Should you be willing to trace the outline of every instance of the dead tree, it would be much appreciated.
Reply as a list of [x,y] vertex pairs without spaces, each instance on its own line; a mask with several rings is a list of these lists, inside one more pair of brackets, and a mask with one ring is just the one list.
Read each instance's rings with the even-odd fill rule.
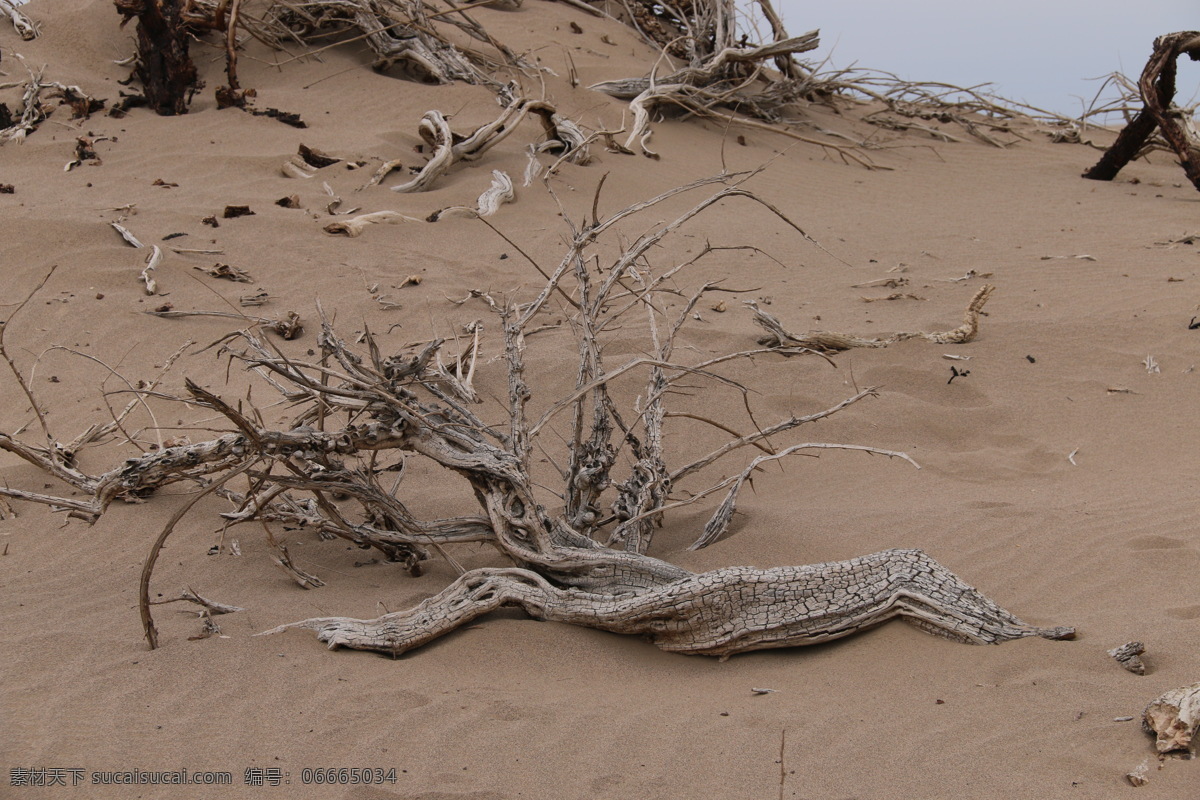
[[[869,388],[822,412],[785,419],[732,438],[688,464],[672,464],[664,433],[669,425],[706,425],[729,434],[727,423],[669,411],[668,402],[679,383],[704,381],[727,391],[747,393],[746,387],[721,374],[721,365],[780,348],[683,358],[681,332],[712,284],[679,290],[685,268],[715,252],[711,247],[677,265],[656,268],[650,260],[668,237],[720,203],[753,203],[807,238],[792,221],[726,175],[689,184],[601,219],[596,195],[587,221],[570,221],[566,254],[553,269],[530,262],[546,279],[537,294],[519,303],[474,291],[473,298],[494,313],[501,331],[504,397],[488,407],[474,386],[482,343],[480,324],[457,354],[445,356],[443,340],[388,357],[368,330],[358,351],[340,338],[324,316],[313,357],[289,358],[252,328],[225,339],[228,356],[260,374],[300,412],[283,426],[269,427],[261,411],[240,409],[189,380],[187,401],[219,412],[233,428],[214,440],[148,452],[97,476],[82,471],[75,444],[60,445],[39,410],[40,443],[0,434],[0,448],[22,457],[76,490],[83,498],[0,487],[0,495],[43,503],[92,519],[121,497],[143,497],[172,482],[192,481],[221,494],[234,503],[226,521],[279,523],[345,539],[417,568],[428,557],[455,543],[482,542],[497,548],[502,564],[465,572],[446,589],[411,609],[367,621],[337,617],[304,620],[274,629],[309,628],[328,644],[399,655],[504,605],[519,607],[534,617],[647,637],[666,650],[723,657],[744,651],[825,642],[901,617],[928,631],[964,642],[995,643],[1022,637],[1072,638],[1073,629],[1031,626],[997,605],[918,550],[890,550],[841,562],[764,569],[732,567],[696,574],[648,554],[655,529],[669,510],[721,493],[725,494],[694,546],[714,542],[727,531],[742,487],[762,464],[804,452],[843,448],[910,460],[906,455],[867,446],[804,440],[775,450],[785,436],[875,394]],[[573,389],[549,401],[536,397],[527,352],[530,338],[552,316],[569,315],[578,355]],[[406,463],[421,459],[460,479],[474,510],[451,518],[420,519],[404,500]],[[616,252],[605,244],[631,232],[635,215],[707,185],[717,189],[668,222],[632,237]],[[141,605],[148,640],[154,647],[158,636],[150,615],[149,586],[157,551],[190,502],[164,528],[143,571]],[[640,354],[613,364],[602,344],[619,328],[622,338],[640,330]],[[752,446],[766,451],[722,481],[702,480],[707,470]],[[4,345],[0,326],[0,351],[36,412],[40,407]],[[315,577],[298,572],[283,550],[278,563],[308,586]],[[382,483],[388,472],[399,476],[389,488]],[[631,407],[617,400],[637,393]]]
[[1144,106],[1127,125],[1097,164],[1083,174],[1084,178],[1096,180],[1112,180],[1126,164],[1139,155],[1155,130],[1159,130],[1179,159],[1189,180],[1200,190],[1200,144],[1187,116],[1173,105],[1176,91],[1177,60],[1182,54],[1194,61],[1200,60],[1200,31],[1184,31],[1157,37],[1153,51],[1139,79],[1138,86]]

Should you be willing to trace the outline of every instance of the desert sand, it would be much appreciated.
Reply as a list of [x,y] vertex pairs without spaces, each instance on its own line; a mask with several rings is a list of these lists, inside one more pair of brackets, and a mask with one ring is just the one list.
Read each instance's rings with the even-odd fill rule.
[[[831,357],[759,356],[724,373],[748,385],[758,422],[817,412],[870,385],[880,394],[802,432],[799,438],[903,450],[921,466],[847,451],[771,464],[742,497],[731,532],[706,550],[687,550],[712,509],[689,505],[668,516],[650,553],[691,570],[827,562],[896,547],[920,548],[1031,624],[1076,626],[1076,641],[1026,639],[995,646],[960,645],[896,621],[835,643],[714,659],[664,653],[640,639],[499,612],[400,658],[326,648],[305,630],[258,638],[255,633],[314,615],[369,617],[414,605],[455,578],[453,565],[435,555],[418,578],[342,541],[277,529],[298,563],[327,583],[306,592],[275,566],[261,525],[219,530],[226,503],[209,496],[181,521],[159,560],[151,591],[168,598],[187,588],[246,610],[217,618],[222,634],[203,638],[195,611],[181,604],[154,607],[162,647],[148,651],[137,612],[138,574],[152,542],[193,489],[175,484],[140,504],[115,503],[94,525],[21,501],[0,523],[1,796],[16,798],[576,798],[1038,798],[1191,797],[1200,785],[1200,765],[1173,758],[1160,765],[1137,719],[1160,692],[1200,680],[1197,388],[1200,253],[1192,240],[1200,197],[1167,153],[1131,165],[1111,184],[1080,179],[1100,150],[1052,141],[1032,122],[1020,123],[1007,148],[875,130],[851,103],[805,106],[806,136],[830,130],[875,142],[873,171],[784,136],[696,119],[655,122],[657,160],[603,151],[587,166],[565,165],[548,184],[572,219],[585,220],[603,174],[602,213],[718,172],[766,168],[745,184],[802,226],[819,248],[751,203],[727,202],[653,251],[657,264],[682,263],[706,243],[728,248],[679,279],[684,287],[715,279],[743,293],[706,297],[680,340],[686,356],[754,348],[759,333],[742,301],[756,300],[793,330],[828,329],[867,335],[952,328],[984,281],[997,286],[974,342],[947,346],[916,340]],[[457,166],[425,193],[399,194],[362,184],[388,158],[419,165],[417,123],[428,109],[443,110],[462,131],[496,117],[495,95],[483,86],[431,86],[373,72],[361,43],[293,62],[252,42],[239,63],[243,84],[258,89],[256,104],[300,114],[306,130],[215,105],[223,51],[193,46],[206,88],[183,117],[54,114],[23,142],[0,146],[0,272],[6,318],[53,267],[51,278],[5,332],[5,344],[63,440],[127,403],[126,381],[150,380],[187,340],[195,343],[164,379],[163,392],[181,394],[184,375],[231,399],[246,398],[248,378],[206,346],[242,325],[225,317],[153,318],[147,309],[224,310],[261,288],[271,300],[249,314],[300,313],[310,327],[282,349],[297,356],[315,346],[317,301],[349,337],[369,325],[386,349],[458,334],[474,319],[485,323],[478,389],[489,402],[506,392],[497,319],[470,290],[528,298],[544,281],[510,243],[473,218],[374,225],[357,238],[326,235],[328,187],[359,213],[393,209],[420,221],[441,207],[472,204],[498,169],[517,180],[517,198],[489,221],[537,262],[557,264],[567,228],[543,183],[520,186],[536,121],[474,163]],[[642,75],[656,55],[627,28],[560,3],[527,0],[520,11],[476,10],[492,35],[555,71],[527,84],[588,130],[620,128],[627,104],[585,89],[591,82]],[[33,0],[42,35],[28,43],[0,25],[1,82],[22,80],[26,64],[113,102],[133,43],[108,0]],[[234,786],[29,788],[10,785],[15,768],[134,770],[230,771]],[[549,332],[526,376],[542,409],[573,384],[576,359],[569,326]],[[202,409],[157,400],[129,421],[145,444],[229,427]],[[118,220],[146,244],[222,250],[222,255],[166,253],[151,297],[138,279],[143,257],[109,226]],[[418,466],[416,507],[469,514],[470,494]],[[704,386],[681,406],[749,430],[741,393]],[[303,785],[305,768],[394,768],[396,782],[369,787]],[[8,372],[0,381],[0,430],[40,436],[30,405]],[[323,167],[312,180],[287,178],[280,169],[301,143],[366,165]],[[4,453],[0,481],[28,491],[68,492],[30,465]],[[84,450],[80,463],[99,473],[138,451],[118,441]],[[1126,673],[1105,652],[1132,639],[1146,643],[1147,676]],[[459,545],[453,555],[466,568],[503,563],[491,547]],[[667,433],[684,454],[717,439],[682,423]],[[248,272],[254,283],[226,283],[197,271],[219,261]],[[92,136],[99,161],[64,170],[80,135]],[[286,774],[287,787],[244,785],[250,768]],[[287,411],[259,381],[251,398],[282,419]],[[255,215],[201,224],[228,205],[249,205]],[[1134,790],[1123,776],[1147,760],[1149,784]],[[637,351],[618,334],[606,352],[616,360]],[[1083,137],[1104,147],[1114,133],[1092,128]],[[855,286],[901,276],[902,288]],[[569,53],[582,85],[567,82]]]

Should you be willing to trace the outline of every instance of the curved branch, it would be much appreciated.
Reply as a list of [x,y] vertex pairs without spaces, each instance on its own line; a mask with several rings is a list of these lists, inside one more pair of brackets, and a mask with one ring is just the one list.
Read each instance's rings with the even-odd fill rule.
[[399,655],[427,643],[497,608],[516,605],[534,618],[569,623],[618,633],[647,635],[661,650],[722,657],[751,650],[808,645],[845,637],[900,616],[927,631],[959,641],[982,644],[1035,636],[1052,639],[1073,639],[1074,629],[1031,626],[991,601],[919,550],[891,550],[846,561],[770,569],[732,567],[694,575],[629,596],[615,597],[556,587],[535,572],[521,569],[481,569],[468,572],[444,590],[411,609],[368,620],[335,617],[315,618],[279,626],[261,635],[299,628],[313,630],[330,648],[345,647]]

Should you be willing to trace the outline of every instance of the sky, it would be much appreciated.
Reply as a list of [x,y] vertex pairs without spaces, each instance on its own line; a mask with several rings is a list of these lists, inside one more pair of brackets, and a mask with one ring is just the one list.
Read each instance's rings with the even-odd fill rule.
[[[1090,100],[1102,82],[1086,80],[1119,71],[1136,79],[1145,64],[1157,36],[1182,30],[1200,30],[1200,3],[1195,0],[1008,0],[987,3],[975,0],[774,0],[791,36],[819,27],[822,47],[801,57],[816,61],[829,57],[831,66],[846,67],[853,64],[895,73],[905,80],[946,82],[961,86],[992,82],[998,95],[1067,115],[1080,114],[1083,96]],[[1185,58],[1179,64],[1178,96],[1185,101],[1200,89],[1200,65]]]

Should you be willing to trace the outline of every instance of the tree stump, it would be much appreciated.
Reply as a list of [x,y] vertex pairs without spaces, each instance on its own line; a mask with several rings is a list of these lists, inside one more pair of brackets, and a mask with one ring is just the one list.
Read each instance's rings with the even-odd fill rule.
[[114,0],[115,5],[126,21],[137,16],[138,59],[135,73],[143,85],[143,92],[149,107],[159,114],[167,116],[185,114],[198,81],[196,68],[190,57],[187,26],[183,16],[185,2],[181,0]]

